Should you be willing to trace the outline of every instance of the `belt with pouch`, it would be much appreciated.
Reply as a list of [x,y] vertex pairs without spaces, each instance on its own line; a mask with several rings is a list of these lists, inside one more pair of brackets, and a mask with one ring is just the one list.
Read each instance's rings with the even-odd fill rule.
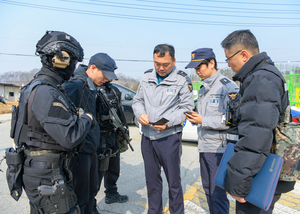
[[29,166],[30,168],[41,169],[51,169],[52,167],[52,163],[47,160],[43,161],[36,159],[37,156],[46,155],[51,153],[54,154],[58,154],[62,153],[62,151],[56,150],[32,150],[26,149],[25,148],[24,153],[26,157],[25,162],[25,166]]

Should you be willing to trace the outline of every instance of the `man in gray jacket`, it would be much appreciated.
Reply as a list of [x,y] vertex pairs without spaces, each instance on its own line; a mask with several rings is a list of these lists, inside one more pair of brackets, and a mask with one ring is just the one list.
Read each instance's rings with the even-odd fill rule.
[[[189,111],[193,109],[193,98],[191,81],[187,74],[175,68],[175,51],[173,46],[165,44],[161,44],[156,46],[154,50],[154,65],[155,69],[151,69],[145,72],[143,76],[132,106],[135,114],[142,126],[142,137],[141,148],[144,161],[148,198],[148,214],[153,214],[162,213],[162,188],[161,167],[164,169],[169,186],[169,209],[171,214],[184,214],[183,194],[181,185],[180,166],[180,159],[182,152],[181,138],[182,136],[182,128],[181,124],[185,119],[184,112]],[[163,118],[166,119],[161,123],[155,123]]]
[[210,213],[217,214],[229,213],[229,202],[227,198],[225,190],[222,189],[214,184],[214,178],[226,146],[226,131],[228,128],[223,122],[225,117],[227,101],[235,97],[238,92],[238,86],[232,81],[222,75],[217,69],[217,64],[213,50],[209,48],[201,48],[191,52],[191,61],[185,68],[195,68],[197,74],[202,80],[202,85],[199,91],[197,102],[197,112],[186,113],[187,119],[192,123],[198,124],[198,150],[200,154],[200,167],[202,183],[208,202]]

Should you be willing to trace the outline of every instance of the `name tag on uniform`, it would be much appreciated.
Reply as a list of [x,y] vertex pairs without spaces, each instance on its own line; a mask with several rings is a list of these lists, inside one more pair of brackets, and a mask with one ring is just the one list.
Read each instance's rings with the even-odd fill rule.
[[166,95],[176,95],[176,90],[178,89],[174,88],[168,88],[166,91]]
[[209,106],[218,106],[219,104],[219,98],[211,98],[209,104]]

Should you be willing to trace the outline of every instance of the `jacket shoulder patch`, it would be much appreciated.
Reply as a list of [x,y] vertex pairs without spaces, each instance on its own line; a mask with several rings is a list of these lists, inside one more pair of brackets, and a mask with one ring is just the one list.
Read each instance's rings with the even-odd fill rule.
[[64,109],[64,110],[68,112],[67,108],[61,103],[59,102],[53,102],[53,106],[60,107]]
[[225,85],[231,82],[230,80],[226,78],[222,78],[220,81],[221,83]]
[[152,69],[148,69],[150,70],[145,71],[144,74],[149,73],[150,73],[154,70]]
[[180,70],[176,73],[184,77],[188,75],[183,71]]
[[234,100],[236,98],[237,92],[230,92],[232,93],[228,93],[229,98],[230,100]]

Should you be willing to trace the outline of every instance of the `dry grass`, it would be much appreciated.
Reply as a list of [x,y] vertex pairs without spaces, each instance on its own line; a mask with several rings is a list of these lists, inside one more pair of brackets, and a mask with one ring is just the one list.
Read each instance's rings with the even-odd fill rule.
[[16,105],[19,103],[17,102],[6,102],[6,105],[2,103],[0,103],[0,114],[4,114],[11,113],[12,107],[12,105]]

